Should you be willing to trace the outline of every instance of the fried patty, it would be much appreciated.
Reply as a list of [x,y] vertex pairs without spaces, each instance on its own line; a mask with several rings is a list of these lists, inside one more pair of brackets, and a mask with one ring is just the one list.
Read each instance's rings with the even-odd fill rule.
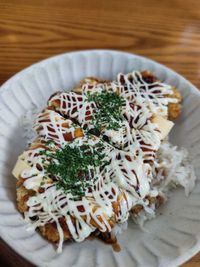
[[[26,189],[21,182],[20,178],[17,183],[17,206],[18,210],[22,213],[26,212],[28,209],[28,207],[26,203],[29,198],[35,194],[35,192],[31,190]],[[51,242],[55,243],[59,242],[59,235],[55,221],[50,223],[45,224],[47,225],[41,226],[39,227],[39,231],[42,235],[44,237]],[[164,198],[159,195],[155,197],[147,196],[146,198],[149,202],[149,206],[153,205],[154,204],[156,208],[156,209],[161,206],[164,202]],[[64,233],[64,239],[65,241],[70,240],[72,240],[72,237],[68,228],[64,217],[62,217],[58,219]],[[131,212],[133,216],[137,217],[144,209],[143,205],[138,204],[133,207],[132,208],[130,212]],[[113,207],[116,214],[119,210],[117,203],[113,203]],[[36,219],[34,218],[30,218],[34,221]],[[113,221],[113,225],[114,227],[114,223]],[[105,234],[104,237],[105,239]]]
[[[180,115],[181,111],[181,107],[182,97],[180,93],[177,88],[173,87],[172,86],[173,94],[170,95],[166,95],[166,97],[168,97],[176,99],[178,101],[175,103],[169,103],[168,106],[168,118],[169,120],[173,120],[177,119]],[[96,83],[97,84],[107,83],[111,82],[109,81],[98,79],[94,77],[88,77],[84,79],[71,91],[81,94],[82,92],[82,86],[85,84],[92,84]],[[160,82],[160,81],[154,74],[149,71],[142,71],[141,74],[144,81],[148,83]]]

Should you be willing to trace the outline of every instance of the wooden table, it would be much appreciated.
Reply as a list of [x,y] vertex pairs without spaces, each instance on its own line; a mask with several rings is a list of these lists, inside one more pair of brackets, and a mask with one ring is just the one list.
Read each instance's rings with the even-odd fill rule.
[[[113,0],[98,1],[86,0],[63,1],[21,0],[12,1],[6,0],[0,0],[0,85],[14,74],[24,68],[38,61],[53,55],[74,50],[100,48],[105,48],[121,50],[143,55],[158,61],[173,69],[186,77],[196,85],[200,87],[200,0],[129,0],[125,1]],[[32,266],[13,252],[2,240],[0,243],[0,266],[4,267],[9,266]],[[196,267],[200,266],[200,253],[183,266],[186,267]]]

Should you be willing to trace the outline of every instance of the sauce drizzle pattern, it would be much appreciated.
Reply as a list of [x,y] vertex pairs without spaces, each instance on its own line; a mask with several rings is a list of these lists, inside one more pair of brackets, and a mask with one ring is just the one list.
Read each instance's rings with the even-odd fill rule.
[[[138,204],[145,206],[145,197],[151,194],[152,164],[156,153],[161,143],[161,136],[157,125],[151,122],[153,115],[157,114],[167,117],[167,105],[177,101],[169,97],[172,92],[172,87],[158,81],[148,82],[144,80],[141,73],[136,71],[126,75],[119,74],[116,81],[104,83],[88,82],[82,85],[82,95],[74,92],[60,92],[50,98],[47,108],[37,116],[34,127],[38,137],[23,155],[26,162],[31,166],[31,170],[25,170],[20,174],[24,181],[23,185],[29,190],[34,190],[36,194],[27,200],[28,210],[25,214],[26,219],[34,229],[40,226],[44,226],[48,223],[56,223],[59,236],[58,252],[62,252],[62,244],[64,240],[64,233],[59,220],[64,218],[71,237],[76,241],[82,241],[97,229],[102,232],[111,232],[115,223],[123,223],[128,219],[131,208]],[[92,191],[88,190],[80,200],[73,200],[71,193],[65,194],[62,188],[57,188],[55,179],[45,172],[45,168],[49,165],[48,158],[41,151],[49,150],[54,151],[63,147],[68,143],[71,147],[86,144],[93,148],[99,143],[103,141],[105,158],[109,163],[103,170],[97,166],[96,174],[97,178]],[[105,128],[101,130],[100,136],[88,135],[85,131],[93,129],[92,118],[96,111],[96,103],[87,101],[88,94],[100,93],[105,90],[113,92],[124,98],[125,102],[122,108],[122,121],[118,130],[113,130]],[[33,222],[33,217],[38,219]]]

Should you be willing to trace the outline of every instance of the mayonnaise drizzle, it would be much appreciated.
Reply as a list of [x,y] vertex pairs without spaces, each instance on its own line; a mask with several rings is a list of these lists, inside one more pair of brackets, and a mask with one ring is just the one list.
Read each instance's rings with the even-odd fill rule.
[[[67,93],[59,93],[50,98],[48,105],[52,109],[45,109],[37,118],[34,127],[39,137],[24,154],[25,161],[31,166],[31,170],[25,170],[20,174],[24,181],[24,186],[35,191],[35,195],[27,200],[28,210],[25,214],[25,218],[30,222],[33,228],[44,226],[48,223],[56,223],[59,236],[58,252],[62,252],[62,244],[64,240],[64,232],[60,223],[61,217],[65,221],[71,237],[78,242],[82,241],[97,229],[102,232],[111,231],[114,223],[123,223],[128,219],[130,209],[138,203],[142,203],[146,206],[144,198],[151,192],[150,183],[152,175],[152,163],[156,152],[160,146],[161,138],[157,125],[151,122],[152,115],[158,113],[163,116],[167,116],[167,104],[176,101],[166,95],[172,94],[172,87],[159,82],[149,83],[145,82],[140,72],[133,72],[127,75],[119,74],[116,81],[107,83],[87,83],[82,86],[82,95],[71,92]],[[111,163],[103,169],[97,167],[96,172],[97,180],[94,184],[92,192],[88,190],[82,200],[74,200],[70,193],[66,194],[63,190],[56,187],[56,182],[50,175],[46,174],[45,169],[48,164],[48,158],[40,152],[48,149],[54,151],[68,144],[73,147],[87,144],[93,147],[99,142],[104,142],[104,152],[106,159]],[[77,139],[75,133],[76,129],[86,126],[90,129],[93,127],[91,117],[96,111],[96,103],[87,101],[87,93],[99,93],[104,90],[115,92],[125,99],[125,103],[122,108],[122,120],[120,129],[114,130],[103,128],[100,137],[91,137],[81,136]],[[102,136],[108,136],[109,143],[103,141]],[[52,141],[52,145],[47,145],[48,141]],[[35,222],[30,218],[36,217]]]

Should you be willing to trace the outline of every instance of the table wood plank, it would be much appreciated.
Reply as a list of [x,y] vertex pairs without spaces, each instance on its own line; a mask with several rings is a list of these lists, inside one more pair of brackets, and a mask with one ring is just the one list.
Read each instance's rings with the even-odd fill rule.
[[[75,50],[100,48],[121,50],[143,55],[160,62],[180,73],[192,82],[198,87],[200,87],[200,1],[196,0],[164,0],[160,1],[156,0],[127,0],[123,1],[115,0],[101,0],[97,1],[87,0],[77,0],[73,1],[67,0],[47,1],[43,0],[12,0],[0,0],[0,85],[17,72],[34,63],[53,55]],[[32,266],[24,260],[14,252],[2,241],[0,241],[0,266]],[[183,266],[186,267],[195,267],[200,266],[200,253]]]

